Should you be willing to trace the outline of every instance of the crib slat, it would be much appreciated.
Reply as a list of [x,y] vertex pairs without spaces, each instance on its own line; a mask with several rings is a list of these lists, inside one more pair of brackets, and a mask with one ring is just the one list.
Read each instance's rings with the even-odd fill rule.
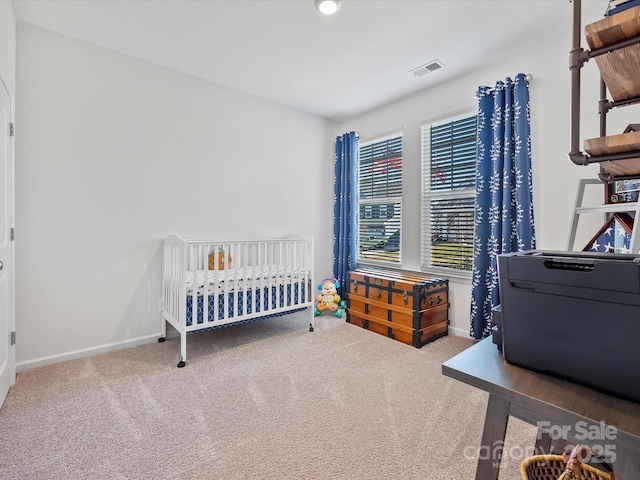
[[249,309],[248,282],[248,278],[246,260],[248,256],[248,244],[244,244],[240,246],[242,251],[241,257],[243,262],[244,274],[242,277],[242,310],[245,315],[248,315],[250,310]]
[[[216,304],[218,304],[220,299],[220,287],[219,283],[220,275],[219,266],[218,262],[214,262],[214,282],[212,291],[216,297]],[[218,322],[220,319],[220,314],[219,309],[214,304],[214,322]],[[214,248],[214,255],[216,256],[220,255],[220,248],[218,244]]]
[[[197,311],[198,299],[197,285],[198,287],[197,274],[198,276],[197,261],[197,245],[192,245],[189,249],[189,263],[193,281],[191,311],[192,326],[196,326],[198,317]],[[206,288],[203,289],[206,291]]]
[[276,294],[272,298],[274,302],[272,308],[277,309],[280,305],[280,290],[278,285],[276,281],[278,279],[279,271],[279,262],[281,258],[281,252],[277,251],[281,249],[281,244],[272,243],[272,265],[274,265],[275,275],[271,277],[271,285]]
[[284,253],[282,264],[283,268],[283,282],[284,286],[283,291],[283,305],[288,307],[292,304],[294,293],[292,287],[292,276],[288,275],[287,266],[291,266],[291,251],[294,246],[292,243],[288,243],[283,245]]
[[[208,321],[209,317],[209,263],[208,258],[210,247],[208,244],[200,246],[198,254],[199,263],[198,267],[203,270],[203,305],[202,322],[205,323]],[[192,324],[196,323],[192,319]]]

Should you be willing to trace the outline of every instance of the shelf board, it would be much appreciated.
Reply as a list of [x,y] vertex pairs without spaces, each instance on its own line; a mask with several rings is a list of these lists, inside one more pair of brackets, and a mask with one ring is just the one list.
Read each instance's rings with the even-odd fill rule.
[[627,178],[638,178],[640,175],[640,156],[637,158],[600,162],[599,164],[605,172],[609,173],[616,180],[621,180]]
[[633,151],[640,150],[640,131],[633,131],[619,134],[584,140],[585,151],[591,155],[600,155]]
[[[605,83],[614,101],[621,101],[640,96],[640,84],[637,80],[640,69],[640,44],[636,44],[601,55],[596,56],[595,59]],[[587,43],[591,49],[601,48],[619,41],[640,35],[640,5],[591,23],[585,26],[585,36]]]
[[598,156],[629,152],[638,152],[638,158],[625,159],[600,162],[600,166],[607,172],[614,176],[627,177],[640,174],[640,131],[633,131],[620,134],[589,139],[585,140],[584,145],[585,152],[592,157],[597,157],[591,159],[590,163],[595,162]]
[[579,214],[586,213],[611,213],[624,212],[635,211],[637,207],[638,203],[636,202],[629,202],[627,203],[623,203],[609,204],[594,206],[578,207],[574,210]]

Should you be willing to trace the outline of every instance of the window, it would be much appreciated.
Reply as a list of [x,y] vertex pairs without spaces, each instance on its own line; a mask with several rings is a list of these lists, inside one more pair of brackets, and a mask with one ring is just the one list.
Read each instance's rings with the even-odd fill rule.
[[427,269],[444,269],[469,272],[472,268],[474,228],[475,175],[476,155],[476,114],[468,114],[464,116],[422,126],[422,268]]
[[389,262],[400,265],[401,257],[401,218],[402,196],[402,134],[398,134],[361,144],[359,150],[358,181],[358,248],[357,261],[370,262]]

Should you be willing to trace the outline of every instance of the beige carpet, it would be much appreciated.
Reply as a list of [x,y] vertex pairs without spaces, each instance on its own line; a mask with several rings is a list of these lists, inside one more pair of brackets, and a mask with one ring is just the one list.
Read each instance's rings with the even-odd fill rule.
[[[469,339],[449,336],[417,349],[324,315],[316,319],[316,332],[308,333],[306,312],[188,336],[187,367],[178,370],[179,339],[62,363],[19,374],[0,413],[0,479],[403,479],[460,480],[473,478],[487,399],[487,394],[441,375],[441,363],[472,344]],[[534,427],[512,419],[507,434],[506,457],[499,479],[517,479],[522,446],[534,444]]]

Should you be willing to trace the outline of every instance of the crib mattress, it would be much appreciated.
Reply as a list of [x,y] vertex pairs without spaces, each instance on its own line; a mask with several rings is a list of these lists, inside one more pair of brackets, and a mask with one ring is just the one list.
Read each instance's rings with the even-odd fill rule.
[[302,270],[297,270],[291,267],[262,266],[258,267],[236,268],[225,270],[199,270],[195,272],[191,271],[186,271],[186,287],[187,295],[193,295],[195,285],[196,295],[203,295],[206,287],[208,295],[237,291],[249,290],[262,287],[295,283],[309,277],[310,272]]

